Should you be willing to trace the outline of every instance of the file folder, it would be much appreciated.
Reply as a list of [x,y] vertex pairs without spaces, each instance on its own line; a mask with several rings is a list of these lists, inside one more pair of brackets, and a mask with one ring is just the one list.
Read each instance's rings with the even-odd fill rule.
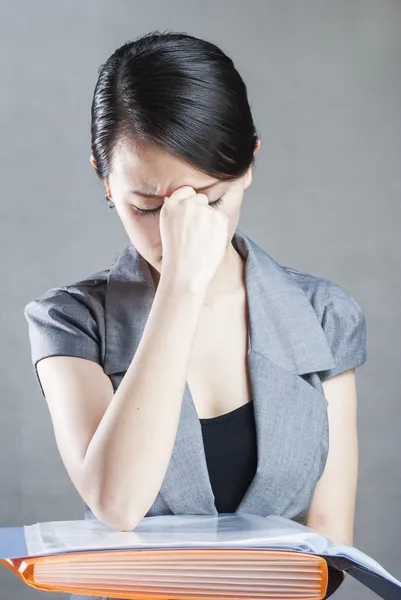
[[278,516],[263,517],[244,513],[221,513],[217,515],[164,515],[144,518],[132,532],[117,531],[96,520],[46,522],[28,526],[0,528],[0,562],[28,585],[40,590],[66,592],[87,595],[140,600],[265,600],[321,600],[327,591],[328,565],[345,571],[385,600],[401,600],[401,583],[370,557],[351,546],[334,544],[329,538],[297,522]]

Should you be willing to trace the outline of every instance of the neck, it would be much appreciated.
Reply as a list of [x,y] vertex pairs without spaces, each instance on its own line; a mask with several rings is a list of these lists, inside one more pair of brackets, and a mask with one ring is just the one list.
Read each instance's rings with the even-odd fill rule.
[[244,282],[244,262],[241,255],[235,249],[231,243],[227,248],[223,259],[214,277],[209,284],[205,298],[205,304],[212,304],[227,296],[231,296],[236,294],[243,288]]

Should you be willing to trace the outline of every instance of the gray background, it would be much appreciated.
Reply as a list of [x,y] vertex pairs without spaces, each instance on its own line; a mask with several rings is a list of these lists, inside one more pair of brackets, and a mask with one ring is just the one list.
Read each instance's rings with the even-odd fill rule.
[[[366,313],[368,332],[368,362],[358,371],[360,466],[355,545],[381,562],[394,576],[401,578],[400,540],[401,526],[400,436],[401,420],[399,383],[400,311],[401,72],[401,3],[396,1],[265,1],[155,1],[14,1],[1,2],[0,29],[1,57],[1,219],[1,322],[0,526],[31,524],[40,521],[83,518],[82,504],[59,459],[47,406],[35,382],[23,306],[52,286],[67,285],[107,266],[129,241],[117,216],[103,200],[103,189],[90,164],[90,105],[99,65],[121,44],[154,28],[184,31],[213,41],[231,56],[247,84],[254,116],[262,141],[252,184],[245,194],[240,228],[282,264],[327,277],[345,287],[358,301]],[[2,567],[0,571],[0,600],[62,597],[31,589]],[[375,597],[350,577],[335,597],[352,600]]]

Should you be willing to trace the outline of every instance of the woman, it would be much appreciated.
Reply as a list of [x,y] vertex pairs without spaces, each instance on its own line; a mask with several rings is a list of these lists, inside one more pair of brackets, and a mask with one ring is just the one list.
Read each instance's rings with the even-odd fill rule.
[[[308,525],[340,542],[352,544],[357,472],[356,397],[355,368],[366,361],[364,316],[357,302],[339,286],[323,278],[281,266],[237,228],[244,190],[251,184],[255,153],[260,145],[248,103],[246,86],[229,58],[213,44],[186,34],[153,32],[116,50],[101,68],[92,103],[92,165],[105,186],[107,202],[118,214],[131,242],[112,266],[72,285],[53,288],[25,307],[35,372],[50,410],[58,448],[71,480],[85,503],[85,518],[97,518],[117,529],[132,530],[145,515],[230,512],[283,515]],[[331,569],[328,596],[341,584],[343,574]]]

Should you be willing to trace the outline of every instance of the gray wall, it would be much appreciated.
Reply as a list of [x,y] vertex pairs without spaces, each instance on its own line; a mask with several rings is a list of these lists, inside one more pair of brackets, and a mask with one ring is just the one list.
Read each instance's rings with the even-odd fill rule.
[[[246,191],[240,227],[281,263],[335,280],[356,297],[367,315],[369,360],[358,372],[360,443],[360,471],[355,544],[401,579],[400,539],[401,527],[400,437],[401,417],[399,384],[400,360],[400,312],[401,72],[401,3],[395,0],[272,1],[218,0],[79,1],[2,1],[0,20],[1,66],[1,232],[1,323],[0,522],[1,526],[29,524],[41,521],[83,518],[81,502],[64,470],[56,448],[50,418],[34,378],[23,306],[52,286],[68,284],[109,265],[128,240],[115,212],[108,208],[89,161],[90,105],[98,67],[117,46],[151,29],[171,28],[204,37],[219,44],[234,60],[247,83],[254,115],[263,142],[251,187]],[[0,599],[60,598],[31,589],[3,568],[0,572]],[[374,598],[359,584],[349,579],[335,597],[350,600]]]

